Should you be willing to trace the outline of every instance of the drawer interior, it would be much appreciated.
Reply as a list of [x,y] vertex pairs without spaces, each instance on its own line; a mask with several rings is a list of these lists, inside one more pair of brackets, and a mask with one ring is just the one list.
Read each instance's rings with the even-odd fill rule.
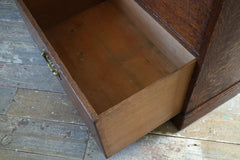
[[54,48],[72,76],[95,110],[97,114],[100,114],[155,82],[174,73],[186,64],[195,58],[179,44],[170,38],[158,32],[159,25],[154,20],[139,12],[132,1],[124,0],[105,0],[107,1],[93,0],[86,1],[72,0],[66,1],[60,0],[58,1],[54,0],[50,1],[44,0],[24,0],[26,5]]

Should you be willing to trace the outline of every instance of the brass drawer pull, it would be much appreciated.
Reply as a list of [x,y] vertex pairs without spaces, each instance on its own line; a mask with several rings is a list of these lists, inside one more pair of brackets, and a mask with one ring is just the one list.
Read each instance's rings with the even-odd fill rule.
[[46,51],[42,51],[41,54],[45,60],[48,65],[48,66],[50,70],[54,76],[59,76],[59,73],[58,73],[53,65],[53,64],[49,59],[48,61],[48,57],[46,53],[44,52]]

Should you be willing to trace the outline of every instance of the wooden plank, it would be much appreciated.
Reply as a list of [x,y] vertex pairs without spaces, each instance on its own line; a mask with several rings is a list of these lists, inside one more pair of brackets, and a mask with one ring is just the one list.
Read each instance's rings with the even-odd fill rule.
[[217,107],[221,105],[225,102],[229,100],[233,97],[240,93],[240,81],[237,83],[232,85],[231,87],[226,90],[225,90],[216,96],[200,106],[196,109],[188,114],[180,114],[175,117],[172,120],[176,126],[180,129],[180,128],[184,128],[188,125],[205,115],[216,108]]
[[171,122],[167,122],[167,123],[161,126],[152,132],[153,133],[161,135],[166,135],[180,137],[192,138],[204,140],[211,140],[220,142],[224,142],[236,144],[240,144],[240,132],[239,128],[240,124],[240,112],[239,108],[240,100],[240,94],[236,96],[236,97],[225,103],[213,111],[186,128],[178,132],[177,131],[177,130]]
[[10,107],[8,112],[6,113],[8,114],[27,117],[31,117],[41,119],[56,120],[54,121],[72,123],[78,124],[85,125],[82,120],[78,113],[78,112],[73,105],[70,99],[67,95],[63,94],[46,92],[38,91],[23,89],[18,89],[15,97],[13,102]]
[[[10,150],[0,149],[1,160],[66,160],[66,159],[61,157],[55,156],[48,156],[39,154],[24,152],[18,151],[14,151]],[[69,160],[73,160],[72,158],[68,158]]]
[[38,65],[39,64],[43,66],[47,66],[47,65],[44,61],[44,59],[40,56],[41,54],[37,48],[36,47],[34,43],[29,43],[20,41],[16,42],[12,41],[1,41],[0,39],[0,49],[1,47],[0,54],[0,62],[10,63],[27,64],[34,64]]
[[[153,159],[157,160],[160,159],[185,160],[189,160],[187,159],[196,160],[208,159],[229,160],[236,159],[236,160],[240,158],[239,149],[240,151],[240,146],[238,145],[214,142],[189,139],[178,138],[172,137],[151,135],[147,135],[129,146],[120,152],[109,158],[109,160],[123,160],[127,159],[131,160],[148,159]],[[105,160],[103,153],[99,150],[94,140],[90,138],[86,152],[84,160]]]
[[16,3],[0,3],[0,20],[9,21],[17,21],[22,22],[23,20],[15,4]]
[[54,77],[47,66],[37,65],[14,64],[10,63],[0,63],[0,86],[5,86],[21,88],[25,88],[41,90],[48,91],[56,92],[65,93],[62,87],[56,77]]
[[0,115],[0,129],[1,127],[0,133],[1,139],[6,136],[10,139],[8,144],[0,145],[0,149],[9,150],[32,153],[37,154],[54,156],[66,158],[83,158],[88,138],[88,131],[86,126],[77,125],[73,124],[66,123],[62,123],[50,121],[36,119],[11,116]]
[[8,41],[15,42],[15,41],[19,42],[19,41],[23,42],[27,42],[34,43],[31,36],[30,35],[28,31],[24,22],[8,21],[1,21],[0,19],[0,41]]
[[118,8],[122,10],[135,26],[139,27],[140,29],[149,40],[167,57],[171,60],[171,62],[179,68],[181,67],[190,61],[194,59],[194,56],[191,55],[186,48],[185,48],[169,33],[157,22],[156,22],[152,16],[151,16],[134,1],[124,0],[111,0],[112,2],[116,4]]
[[195,65],[195,61],[191,61],[183,67],[174,73],[156,82],[137,93],[113,107],[99,116],[99,120],[96,121],[96,125],[98,129],[104,148],[107,157],[111,156],[143,136],[161,124],[167,121],[173,117],[181,111],[181,107],[183,103],[187,88],[189,82]]
[[78,141],[82,143],[83,142],[85,143],[88,138],[87,129],[88,128],[84,125],[68,123],[55,121],[46,120],[33,118],[29,118],[17,116],[9,115],[0,115],[0,121],[1,135],[5,134],[5,133],[10,136],[19,135],[19,134],[24,135],[40,136],[48,138],[56,138],[69,140]]
[[[211,41],[207,50],[206,56],[203,58],[202,67],[198,76],[199,77],[196,81],[192,92],[189,98],[189,102],[183,112],[187,114],[195,109],[199,109],[204,106],[202,104],[206,103],[212,98],[218,95],[225,90],[230,88],[234,84],[240,81],[240,64],[239,66],[240,56],[239,52],[240,50],[240,20],[239,22],[240,14],[240,6],[239,1],[233,0],[227,0],[229,1],[224,1],[224,3],[212,36]],[[209,108],[207,105],[203,107]],[[194,120],[194,116],[190,119]],[[229,97],[232,96],[228,93]],[[217,101],[218,97],[214,100]]]
[[213,20],[212,17],[216,17],[219,15],[214,12],[216,6],[220,8],[217,4],[218,4],[218,0],[200,0],[202,1],[188,0],[182,1],[180,0],[176,1],[160,0],[162,1],[150,0],[135,0],[152,16],[177,39],[191,52],[196,55],[199,55],[202,45],[204,42],[207,29],[211,28],[211,31],[207,35],[213,31],[214,25],[211,27],[208,26],[210,20]]
[[0,87],[0,114],[5,114],[7,111],[9,107],[12,102],[13,98],[14,97],[16,92],[16,88],[2,87]]
[[14,4],[14,1],[12,0],[1,0],[0,3],[0,5],[7,4]]

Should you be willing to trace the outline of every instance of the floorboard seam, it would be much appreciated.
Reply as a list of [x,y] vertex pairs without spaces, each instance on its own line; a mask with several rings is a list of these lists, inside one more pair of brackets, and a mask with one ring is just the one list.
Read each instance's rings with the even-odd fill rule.
[[66,93],[54,91],[44,90],[37,89],[29,88],[20,87],[12,85],[8,85],[0,84],[0,87],[7,87],[12,88],[23,89],[35,91],[43,92],[54,93],[58,94],[67,95]]
[[20,152],[30,154],[39,155],[51,157],[60,158],[66,158],[64,155],[63,157],[61,156],[54,155],[44,154],[34,152],[30,152],[22,150],[15,150],[3,148],[0,149],[0,150],[11,151]]
[[[16,88],[16,91],[12,99],[11,100],[11,104],[10,102],[9,106],[5,112],[4,116],[5,114],[6,116],[11,106],[14,101],[14,99],[18,91],[18,88]],[[13,88],[13,87],[12,86],[12,88]]]
[[9,114],[8,113],[4,114],[0,113],[0,117],[2,115],[3,116],[7,116],[16,118],[20,118],[21,120],[21,118],[35,120],[39,120],[51,122],[62,124],[65,124],[77,126],[87,126],[84,124],[80,124],[68,122],[58,121],[57,120],[43,119],[37,118],[25,116],[20,116]]
[[83,160],[85,160],[86,153],[88,148],[88,146],[90,139],[90,134],[88,129],[88,139],[86,145],[85,152],[84,150]]
[[166,137],[170,137],[182,139],[188,139],[202,141],[211,142],[220,143],[229,144],[236,145],[240,145],[239,143],[227,142],[215,140],[209,140],[198,138],[185,137],[181,137],[172,135],[171,137],[171,135],[167,135],[154,133],[148,133],[151,135],[161,136],[164,137],[162,136]]

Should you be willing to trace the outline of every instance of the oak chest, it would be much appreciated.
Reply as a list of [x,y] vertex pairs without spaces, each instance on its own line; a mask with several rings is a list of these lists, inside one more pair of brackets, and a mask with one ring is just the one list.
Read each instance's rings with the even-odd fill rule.
[[[68,0],[16,0],[19,9],[22,14],[32,36],[41,51],[42,55],[53,74],[57,77],[73,101],[106,157],[111,156],[165,122],[173,118],[174,122],[179,128],[183,128],[221,103],[228,99],[224,97],[228,89],[235,91],[228,97],[234,96],[240,88],[235,85],[240,79],[240,71],[235,71],[236,78],[228,82],[219,82],[222,88],[206,83],[217,82],[220,76],[218,72],[218,63],[225,61],[223,70],[228,67],[229,62],[239,66],[238,62],[230,62],[231,58],[227,60],[219,58],[215,55],[223,50],[217,49],[219,35],[217,27],[221,27],[220,16],[224,10],[222,6],[231,7],[233,1],[226,4],[221,1],[202,1],[202,6],[191,0],[186,2],[178,1],[171,2],[164,0],[157,1],[149,0]],[[226,51],[222,56],[231,54]],[[240,56],[231,55],[239,60]],[[239,52],[232,49],[233,54]],[[217,95],[223,98],[215,99]],[[235,39],[238,43],[240,38]],[[212,66],[210,70],[206,67]],[[230,32],[226,29],[222,31]],[[238,28],[237,33],[240,33]]]

